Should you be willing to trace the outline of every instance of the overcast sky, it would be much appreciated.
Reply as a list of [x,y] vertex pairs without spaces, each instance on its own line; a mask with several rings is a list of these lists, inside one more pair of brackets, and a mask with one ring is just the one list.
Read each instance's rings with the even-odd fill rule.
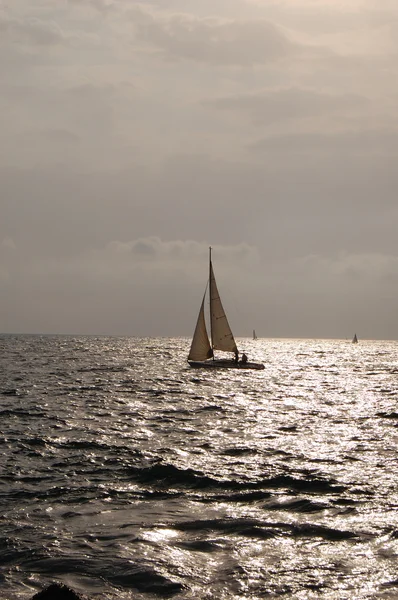
[[207,278],[208,246],[213,245],[214,271],[234,335],[249,336],[254,327],[260,337],[292,337],[349,338],[398,339],[397,301],[398,297],[398,1],[392,0],[107,0],[0,0],[0,331],[175,336],[192,334]]

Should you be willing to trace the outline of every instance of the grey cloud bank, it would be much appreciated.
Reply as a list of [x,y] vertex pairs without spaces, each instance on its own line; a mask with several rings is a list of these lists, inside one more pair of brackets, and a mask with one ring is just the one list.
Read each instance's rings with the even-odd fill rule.
[[206,280],[208,245],[214,246],[215,271],[234,332],[245,337],[255,327],[260,336],[349,337],[398,339],[395,308],[398,295],[397,196],[396,45],[392,31],[398,10],[392,3],[284,1],[150,2],[74,1],[60,2],[16,0],[0,8],[0,124],[3,134],[0,139],[0,331],[149,335],[191,335]]

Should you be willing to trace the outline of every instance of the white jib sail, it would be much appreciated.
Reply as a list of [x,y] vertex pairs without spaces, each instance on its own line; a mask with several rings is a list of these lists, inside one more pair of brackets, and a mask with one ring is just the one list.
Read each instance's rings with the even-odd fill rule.
[[205,322],[204,307],[205,296],[204,295],[202,302],[197,321],[194,333],[188,358],[188,360],[198,361],[202,361],[212,357],[213,356],[213,352],[211,348]]
[[214,275],[212,264],[210,264],[210,311],[212,339],[212,343],[213,349],[229,352],[237,352],[237,347],[235,341],[221,302]]

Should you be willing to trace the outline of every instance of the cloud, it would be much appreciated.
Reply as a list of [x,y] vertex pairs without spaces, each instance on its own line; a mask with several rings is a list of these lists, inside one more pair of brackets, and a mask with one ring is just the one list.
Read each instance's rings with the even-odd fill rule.
[[[39,257],[32,255],[26,245],[11,257],[0,255],[0,277],[2,281],[2,304],[0,312],[6,319],[10,331],[16,331],[110,333],[132,335],[187,335],[193,327],[208,275],[208,244],[203,242],[176,240],[167,242],[152,236],[125,242],[114,241],[103,247],[92,248],[70,257]],[[234,246],[217,246],[213,249],[221,275],[220,280],[227,289],[236,278],[237,273],[247,271],[257,255],[256,249],[245,244],[238,244]],[[28,312],[30,324],[27,328],[25,316]]]
[[287,56],[296,50],[296,45],[287,38],[276,26],[265,20],[244,21],[240,20],[222,20],[214,18],[200,18],[188,15],[167,15],[147,11],[137,8],[131,10],[130,14],[135,30],[137,38],[148,45],[160,49],[166,57],[188,60],[216,65],[236,65],[245,66],[269,63]]
[[274,261],[267,265],[265,285],[260,286],[259,301],[262,312],[255,305],[253,313],[264,315],[264,321],[257,317],[263,329],[267,321],[267,336],[312,337],[351,338],[355,331],[363,338],[395,339],[398,333],[398,329],[395,322],[395,307],[398,290],[398,254],[383,254],[378,252],[350,253],[339,252],[329,255],[317,253],[292,257]]
[[96,9],[102,13],[107,14],[105,13],[110,12],[117,7],[117,3],[112,0],[66,0],[68,5],[78,8],[85,6]]
[[16,249],[16,245],[14,241],[11,237],[7,236],[5,236],[2,240],[0,246],[2,249],[9,250],[14,250]]
[[287,25],[293,26],[299,30],[310,32],[312,36],[316,37],[325,33],[354,32],[363,28],[367,28],[394,21],[397,16],[397,5],[395,0],[353,0],[311,0],[275,0],[271,3],[266,0],[247,0],[249,6],[254,6],[264,14],[268,13],[272,19],[277,19]]
[[333,113],[350,109],[360,109],[368,103],[365,97],[354,94],[336,94],[320,92],[315,89],[307,89],[291,87],[284,89],[274,89],[248,94],[244,94],[209,100],[203,104],[219,110],[226,110],[246,114],[256,122],[265,122],[274,123],[278,121],[289,119],[310,118]]
[[[124,242],[114,241],[102,247],[93,247],[70,257],[46,258],[32,256],[27,247],[14,249],[7,257],[0,253],[0,278],[2,282],[2,315],[7,317],[9,331],[107,333],[131,335],[191,335],[208,275],[208,243],[191,240],[164,240],[153,235]],[[254,245],[242,244],[216,245],[212,251],[216,275],[223,302],[236,335],[248,335],[254,324],[267,336],[316,336],[335,337],[352,335],[355,328],[364,337],[372,337],[372,326],[386,339],[397,334],[393,310],[398,292],[398,256],[394,254],[370,253],[339,253],[328,256],[320,253],[264,261]],[[383,313],[375,309],[383,306]]]
[[7,17],[4,15],[0,17],[0,30],[2,37],[2,42],[7,41],[15,43],[22,43],[27,45],[42,46],[52,46],[64,42],[66,37],[57,23],[53,21],[46,21],[33,17],[29,17],[22,19]]
[[2,291],[1,321],[31,330],[104,331],[134,333],[190,333],[207,274],[208,244],[214,244],[215,269],[228,303],[233,289],[250,304],[237,321],[239,332],[252,331],[254,319],[281,335],[308,334],[337,331],[324,312],[347,311],[347,325],[364,297],[373,303],[373,319],[364,314],[364,323],[379,325],[377,315],[385,314],[386,332],[394,330],[381,298],[394,295],[398,182],[396,108],[396,4],[355,0],[281,0],[250,2],[243,0],[68,0],[11,0],[1,11],[0,153],[0,272],[7,285]]
[[318,255],[308,255],[293,261],[295,276],[297,280],[304,276],[316,283],[321,288],[330,292],[338,286],[355,290],[357,294],[362,294],[364,290],[380,290],[382,285],[385,291],[398,288],[398,256],[378,253],[370,253],[354,254],[342,253],[337,256],[329,257]]
[[80,136],[74,132],[61,128],[49,128],[47,129],[38,129],[34,131],[26,132],[20,137],[24,142],[33,145],[41,144],[42,145],[49,144],[51,153],[57,147],[61,147],[65,152],[66,146],[71,146],[76,147],[80,141]]
[[398,131],[365,129],[350,131],[344,131],[336,133],[315,133],[289,134],[272,136],[259,140],[251,145],[252,150],[256,152],[289,153],[301,155],[309,154],[315,158],[321,155],[335,155],[339,157],[348,155],[355,156],[386,156],[390,159],[398,153]]
[[[159,262],[169,264],[175,264],[179,263],[188,266],[188,271],[192,267],[192,263],[205,265],[209,252],[209,244],[207,243],[190,240],[184,241],[172,241],[166,242],[155,236],[151,236],[127,242],[113,241],[107,245],[106,252],[109,257],[124,257],[128,256],[131,260],[140,262],[144,260],[147,265],[154,264],[159,265]],[[255,260],[258,258],[256,250],[248,245],[243,243],[232,246],[220,246],[216,245],[212,247],[214,253],[216,253],[219,261],[230,265],[238,262],[241,266],[243,262]]]
[[[28,243],[33,255],[58,257],[83,253],[86,248],[105,246],[112,240],[147,239],[153,235],[162,239],[178,239],[182,231],[188,240],[204,240],[224,246],[246,241],[256,245],[264,257],[273,257],[312,253],[321,247],[327,255],[343,248],[349,252],[375,251],[392,252],[395,244],[396,200],[398,177],[393,156],[369,154],[358,156],[336,149],[332,154],[309,148],[294,138],[293,150],[289,151],[290,140],[283,138],[278,150],[278,138],[269,140],[268,150],[253,151],[253,159],[245,162],[212,159],[204,155],[176,155],[157,167],[138,163],[116,171],[75,169],[68,164],[63,167],[8,168],[0,171],[2,186],[0,236],[12,235],[17,245]],[[339,147],[344,149],[344,139]]]
[[[190,240],[174,240],[166,241],[156,236],[139,237],[129,241],[113,240],[101,246],[86,245],[79,247],[70,247],[68,251],[58,252],[51,255],[47,251],[42,252],[35,242],[34,238],[21,239],[18,246],[10,236],[5,235],[0,243],[0,247],[3,251],[0,256],[0,263],[4,268],[13,267],[16,273],[23,273],[25,277],[62,277],[71,273],[86,281],[101,280],[104,284],[109,280],[117,280],[123,282],[136,279],[133,273],[147,273],[148,281],[153,279],[153,273],[157,274],[158,282],[168,279],[170,273],[176,271],[184,273],[186,278],[194,281],[199,273],[200,282],[206,272],[209,254],[209,242]],[[223,244],[216,244],[212,246],[213,255],[227,272],[237,272],[259,262],[258,250],[254,246],[241,242],[233,245]]]

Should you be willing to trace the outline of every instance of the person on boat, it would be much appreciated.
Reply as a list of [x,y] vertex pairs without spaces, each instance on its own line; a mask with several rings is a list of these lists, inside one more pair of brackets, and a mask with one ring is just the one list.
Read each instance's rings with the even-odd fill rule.
[[248,358],[246,354],[244,353],[243,352],[241,360],[241,364],[246,364],[248,360]]
[[236,348],[234,352],[234,356],[233,360],[235,364],[238,364],[239,358],[238,350]]

